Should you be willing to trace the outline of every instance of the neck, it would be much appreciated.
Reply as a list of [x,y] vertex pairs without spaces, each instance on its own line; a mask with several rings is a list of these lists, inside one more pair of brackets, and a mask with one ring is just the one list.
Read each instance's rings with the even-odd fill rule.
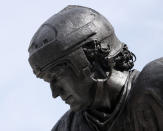
[[111,74],[107,81],[102,85],[104,86],[97,87],[96,92],[96,94],[95,99],[93,104],[93,108],[104,108],[109,109],[110,113],[113,110],[116,105],[118,101],[119,96],[121,91],[124,86],[128,76],[129,72],[125,71],[123,72],[112,69]]

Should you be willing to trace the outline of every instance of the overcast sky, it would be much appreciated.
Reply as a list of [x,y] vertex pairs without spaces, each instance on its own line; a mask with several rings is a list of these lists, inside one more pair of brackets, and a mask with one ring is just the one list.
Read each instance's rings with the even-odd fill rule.
[[5,0],[0,2],[0,63],[1,61],[0,68],[1,69],[0,80],[0,131],[49,131],[57,121],[70,106],[65,105],[58,97],[56,100],[52,99],[50,89],[48,84],[34,76],[28,62],[28,54],[27,50],[32,37],[41,24],[51,16],[70,4],[81,5],[93,8],[105,16],[112,24],[119,39],[127,44],[130,50],[137,56],[137,60],[135,64],[136,69],[140,70],[150,61],[163,56],[163,0],[89,0],[19,0]]

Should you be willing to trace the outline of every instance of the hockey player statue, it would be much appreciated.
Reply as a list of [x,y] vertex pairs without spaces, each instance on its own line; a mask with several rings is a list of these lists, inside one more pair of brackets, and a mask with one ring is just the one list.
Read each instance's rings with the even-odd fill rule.
[[51,131],[163,131],[163,58],[160,58],[151,62],[145,66],[141,72],[138,71],[132,68],[136,59],[135,55],[130,51],[128,49],[127,45],[119,40],[116,36],[113,28],[106,18],[94,10],[86,7],[72,5],[65,8],[61,11],[50,18],[44,23],[41,26],[32,38],[29,48],[29,61],[34,73],[37,77],[49,82],[53,97],[55,98],[60,96],[64,102],[70,105],[70,110],[66,112],[63,116],[55,125]]

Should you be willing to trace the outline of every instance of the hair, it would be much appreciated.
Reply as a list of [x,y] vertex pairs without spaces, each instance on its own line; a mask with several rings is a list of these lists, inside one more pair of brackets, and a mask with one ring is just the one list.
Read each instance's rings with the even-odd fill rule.
[[124,44],[122,51],[117,54],[114,58],[114,64],[115,62],[114,68],[120,71],[127,71],[132,69],[134,65],[135,60],[136,62],[136,57],[132,52],[128,50],[128,48],[126,44]]
[[85,44],[82,46],[83,50],[84,51],[87,58],[91,64],[92,66],[91,70],[92,72],[96,72],[97,75],[102,77],[102,78],[106,77],[106,72],[108,72],[113,68],[119,71],[127,71],[131,70],[134,65],[135,60],[136,62],[136,57],[132,52],[128,50],[128,48],[126,44],[124,44],[122,50],[115,56],[111,58],[108,58],[110,51],[110,47],[102,48],[100,42],[99,42],[95,40]]

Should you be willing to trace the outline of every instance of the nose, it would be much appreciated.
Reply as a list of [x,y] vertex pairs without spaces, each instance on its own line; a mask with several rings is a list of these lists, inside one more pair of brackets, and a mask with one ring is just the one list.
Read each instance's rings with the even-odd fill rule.
[[53,98],[57,98],[59,95],[59,93],[52,91],[52,96]]
[[52,91],[52,96],[53,98],[57,98],[59,96],[60,92],[60,91],[59,87],[53,85],[53,83],[50,83],[51,93]]

